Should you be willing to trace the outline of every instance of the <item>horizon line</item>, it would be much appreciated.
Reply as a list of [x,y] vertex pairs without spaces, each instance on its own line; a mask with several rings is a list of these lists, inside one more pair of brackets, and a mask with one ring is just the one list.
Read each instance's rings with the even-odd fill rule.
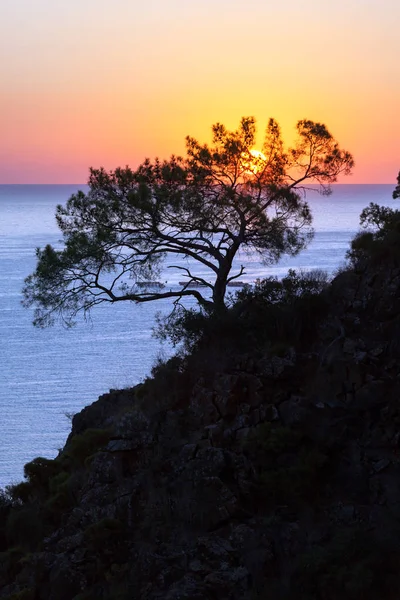
[[[86,186],[90,185],[86,182],[82,182],[78,183],[70,182],[54,183],[50,182],[42,183],[32,182],[26,183],[28,182],[20,183],[16,182],[10,183],[4,183],[0,182],[0,186],[35,186],[33,185],[42,186],[58,185],[67,186],[65,185],[73,186]],[[334,186],[339,185],[395,185],[394,181],[382,183],[383,182],[368,182],[370,183],[362,182],[352,182],[340,183],[336,182],[331,184],[329,184]],[[318,185],[318,183],[311,183],[308,185]]]

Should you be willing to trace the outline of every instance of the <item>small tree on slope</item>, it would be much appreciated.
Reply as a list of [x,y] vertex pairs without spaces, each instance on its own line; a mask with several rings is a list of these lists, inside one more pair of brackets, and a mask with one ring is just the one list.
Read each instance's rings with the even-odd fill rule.
[[[86,313],[94,306],[104,302],[112,303],[124,301],[145,302],[166,298],[179,302],[184,297],[192,296],[204,310],[215,312],[225,311],[226,285],[241,276],[245,269],[233,269],[233,261],[239,250],[257,252],[265,264],[275,263],[284,254],[295,255],[305,247],[312,237],[311,214],[304,194],[308,183],[318,183],[322,193],[330,194],[330,185],[340,173],[349,174],[353,164],[352,154],[341,149],[324,125],[306,120],[297,123],[297,141],[293,148],[285,150],[278,124],[272,119],[268,122],[262,153],[253,152],[256,131],[254,117],[243,118],[237,131],[230,132],[221,124],[213,125],[213,145],[203,145],[191,137],[186,138],[186,158],[172,156],[168,161],[147,160],[134,171],[127,167],[108,172],[103,169],[90,169],[89,191],[75,193],[64,206],[57,206],[56,218],[64,239],[64,248],[58,251],[49,245],[36,251],[38,260],[35,272],[25,280],[23,305],[35,307],[34,325],[41,326],[52,324],[57,317],[71,325],[79,311]],[[166,258],[170,267],[180,271],[184,282],[178,288],[165,291],[146,286],[145,282],[158,278]],[[190,266],[197,263],[210,277],[197,275]],[[208,293],[193,289],[193,284],[201,284]]]

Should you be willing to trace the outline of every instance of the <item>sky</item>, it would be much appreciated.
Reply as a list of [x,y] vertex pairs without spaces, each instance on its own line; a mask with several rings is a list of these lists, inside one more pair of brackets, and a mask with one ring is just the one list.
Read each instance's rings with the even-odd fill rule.
[[144,158],[184,153],[186,134],[209,143],[212,123],[221,122],[231,129],[236,128],[242,116],[256,116],[260,138],[270,116],[279,121],[287,144],[293,143],[296,121],[306,118],[324,123],[343,147],[352,152],[357,163],[352,176],[339,181],[346,183],[395,183],[400,166],[400,52],[398,44],[399,0],[26,0],[0,0],[0,183],[85,183],[89,167],[137,166]]

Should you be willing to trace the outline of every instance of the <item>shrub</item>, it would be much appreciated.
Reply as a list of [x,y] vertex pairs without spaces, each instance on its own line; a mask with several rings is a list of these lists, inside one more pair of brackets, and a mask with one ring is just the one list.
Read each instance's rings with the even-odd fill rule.
[[17,484],[7,486],[6,491],[9,496],[14,504],[20,504],[29,502],[30,499],[32,499],[35,493],[35,489],[31,482],[27,481],[28,482],[21,482]]
[[12,500],[8,491],[5,488],[4,490],[0,488],[0,511],[4,509],[6,509],[10,508],[12,504]]
[[8,516],[11,510],[12,510],[13,502],[9,494],[4,490],[0,490],[0,552],[7,548],[6,528],[6,524]]
[[52,477],[49,481],[49,490],[50,494],[56,494],[60,489],[69,479],[71,475],[66,471],[62,471]]
[[238,293],[234,310],[246,323],[246,331],[251,332],[255,342],[296,345],[312,339],[315,335],[320,318],[328,311],[328,301],[324,292],[328,284],[327,274],[323,271],[297,272],[289,269],[288,275],[281,280],[273,277],[258,281],[253,289],[245,289]]
[[45,498],[49,492],[50,481],[63,471],[63,466],[58,459],[52,460],[41,457],[37,457],[32,461],[24,465],[24,475],[27,480],[14,485],[7,486],[6,493],[10,502],[19,505]]
[[389,262],[396,265],[400,264],[400,211],[370,203],[369,206],[362,211],[360,217],[360,224],[365,230],[358,233],[351,242],[351,247],[347,254],[347,258],[353,268],[358,269],[363,268],[370,263],[374,265],[382,263],[386,264]]
[[89,428],[82,433],[76,435],[71,438],[64,450],[64,456],[78,466],[83,466],[87,458],[106,445],[110,439],[111,435],[111,431],[104,429],[97,429]]
[[75,505],[75,497],[72,488],[72,483],[73,477],[70,473],[63,471],[52,478],[49,482],[49,497],[45,505],[45,506],[52,514],[53,521],[55,514],[62,515],[67,510],[71,508]]
[[27,504],[19,507],[15,507],[10,513],[6,525],[6,538],[12,543],[30,551],[35,550],[43,539],[45,530],[45,525],[42,512],[37,504]]
[[49,480],[58,474],[63,468],[61,463],[55,459],[47,459],[42,457],[38,457],[24,465],[24,475],[33,488],[39,489],[48,490],[49,484]]
[[159,317],[155,335],[160,338],[171,340],[174,345],[182,344],[183,351],[189,353],[201,347],[223,348],[225,352],[230,347],[241,350],[277,343],[300,343],[314,336],[319,318],[327,312],[328,304],[324,291],[328,284],[327,274],[320,270],[306,272],[289,270],[288,275],[281,280],[275,277],[258,280],[253,288],[247,286],[232,297],[229,309],[223,313],[218,314],[179,308],[166,318]]

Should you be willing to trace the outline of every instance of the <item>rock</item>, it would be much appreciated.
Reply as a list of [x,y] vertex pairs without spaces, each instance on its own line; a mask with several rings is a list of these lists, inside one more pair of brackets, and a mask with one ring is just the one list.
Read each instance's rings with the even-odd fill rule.
[[354,406],[361,409],[369,409],[378,406],[384,402],[386,398],[386,387],[385,382],[380,380],[376,380],[364,384],[360,389],[356,391],[353,403]]
[[335,511],[336,515],[337,518],[340,523],[346,523],[346,524],[350,523],[354,520],[355,514],[355,509],[354,505],[345,505],[339,504]]
[[235,395],[231,394],[225,395],[215,395],[214,402],[216,407],[219,415],[224,418],[231,416],[235,416],[238,411],[238,399]]
[[185,462],[189,461],[195,457],[196,451],[198,447],[197,444],[188,444],[184,445],[180,453],[180,458]]
[[396,558],[400,553],[400,453],[400,373],[400,269],[381,262],[372,274],[369,268],[339,276],[326,291],[327,315],[322,315],[312,341],[298,339],[295,351],[282,357],[268,356],[262,343],[239,353],[230,341],[229,352],[222,338],[214,348],[198,349],[174,370],[169,364],[161,374],[134,389],[105,395],[74,417],[71,438],[91,428],[108,429],[105,444],[85,444],[85,436],[79,436],[75,450],[70,442],[54,461],[37,461],[23,485],[11,489],[13,501],[0,493],[0,597],[11,598],[22,595],[40,600],[125,597],[147,600],[251,600],[257,598],[333,598],[362,597],[391,598],[400,584]]
[[282,376],[285,371],[289,368],[293,367],[294,363],[295,357],[286,357],[272,356],[272,357],[264,359],[258,363],[258,367],[263,376],[269,377],[273,379]]
[[234,493],[229,489],[227,485],[223,483],[219,477],[213,476],[208,476],[199,480],[197,486],[197,501],[196,499],[197,508],[196,513],[200,515],[202,524],[208,529],[214,529],[221,525],[232,517],[238,509],[239,505],[238,501]]
[[202,536],[198,538],[197,543],[197,547],[200,552],[202,556],[206,556],[208,562],[216,561],[215,559],[221,560],[221,558],[227,559],[230,554],[234,552],[234,549],[232,545],[229,540],[223,537],[214,534],[210,536]]
[[244,567],[240,567],[236,568],[227,568],[211,573],[205,577],[205,583],[208,589],[224,591],[233,590],[236,598],[240,598],[245,590],[249,588],[249,571]]
[[252,426],[258,425],[261,422],[260,411],[257,407],[257,409],[252,410],[249,416],[249,421]]
[[233,423],[230,424],[230,428],[232,431],[236,431],[240,429],[247,428],[250,424],[250,419],[249,415],[245,414],[242,414],[237,416]]
[[189,567],[190,571],[201,574],[208,572],[208,571],[207,567],[198,560],[194,560],[189,563]]
[[154,439],[151,433],[142,432],[142,433],[135,435],[135,439],[114,439],[109,442],[106,447],[105,450],[109,452],[127,452],[136,450],[144,446],[147,446],[153,443]]
[[222,376],[218,378],[214,384],[216,394],[214,402],[220,415],[225,418],[234,416],[240,413],[248,413],[251,407],[258,406],[262,401],[262,397],[259,392],[263,387],[259,378],[254,375],[246,373],[241,373],[234,376]]
[[360,363],[365,361],[367,357],[368,356],[366,351],[362,351],[360,350],[354,353],[354,359],[356,363]]
[[198,418],[204,426],[215,423],[219,418],[218,412],[213,400],[215,394],[211,391],[199,386],[195,386],[190,401],[190,408],[194,416]]
[[206,438],[208,439],[203,439],[199,441],[197,445],[199,449],[202,449],[211,447],[211,443],[210,439]]
[[352,339],[347,338],[344,340],[343,347],[343,352],[349,354],[353,354],[356,352],[358,344],[356,340],[352,340]]
[[250,436],[252,432],[252,428],[248,427],[244,427],[246,428],[238,429],[236,432],[236,438],[239,442],[243,442]]
[[374,472],[378,473],[382,471],[388,467],[391,463],[391,461],[387,459],[382,459],[373,463],[372,467]]
[[259,409],[260,419],[262,421],[278,421],[279,419],[279,414],[277,409],[275,405],[271,404],[267,404],[269,405],[260,405]]
[[385,349],[385,345],[381,344],[382,345],[379,345],[370,350],[370,354],[375,357],[379,357],[380,356],[384,353]]
[[224,438],[225,427],[223,421],[221,420],[216,423],[212,425],[206,426],[205,430],[213,446],[217,446],[221,444]]
[[232,544],[240,553],[242,557],[243,563],[249,572],[253,581],[256,582],[262,581],[264,573],[268,571],[268,567],[276,558],[274,550],[274,542],[263,533],[264,526],[260,523],[256,523],[251,527],[244,524],[239,525],[233,528],[229,538]]
[[279,405],[279,410],[280,418],[284,425],[290,426],[297,425],[303,422],[307,421],[311,414],[310,410],[301,405],[299,399],[290,399],[290,400],[283,402]]
[[76,596],[81,590],[81,578],[78,572],[70,568],[67,560],[63,559],[61,555],[57,563],[53,567],[50,572],[49,581],[49,586],[50,592],[48,596],[49,600],[70,600]]

